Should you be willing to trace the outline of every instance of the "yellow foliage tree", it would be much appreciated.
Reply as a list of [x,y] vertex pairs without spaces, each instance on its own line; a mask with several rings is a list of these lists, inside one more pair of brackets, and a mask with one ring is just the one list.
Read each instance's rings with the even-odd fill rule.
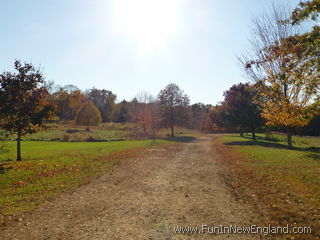
[[294,128],[307,125],[314,115],[316,108],[317,98],[319,91],[319,77],[318,70],[312,65],[312,61],[304,54],[309,49],[292,36],[296,36],[300,32],[299,28],[285,22],[290,17],[291,13],[287,6],[273,5],[272,9],[260,17],[254,20],[253,33],[251,41],[252,49],[246,56],[239,59],[241,63],[245,65],[245,71],[250,78],[254,80],[258,89],[257,101],[262,105],[262,116],[265,118],[268,125],[285,127],[287,131],[288,148],[292,148],[292,136]]
[[[295,128],[307,125],[314,116],[315,116],[317,103],[315,100],[317,92],[317,82],[315,78],[300,74],[297,72],[294,64],[291,63],[287,65],[282,65],[281,71],[277,74],[273,72],[269,71],[269,76],[262,80],[257,84],[259,95],[257,99],[262,107],[262,116],[266,121],[266,125],[286,127],[287,131],[288,148],[292,148],[292,135]],[[288,63],[291,61],[297,61],[286,57]]]
[[76,115],[76,116],[75,120],[78,125],[83,125],[92,126],[101,124],[102,120],[101,114],[97,107],[90,101],[88,101],[80,108]]

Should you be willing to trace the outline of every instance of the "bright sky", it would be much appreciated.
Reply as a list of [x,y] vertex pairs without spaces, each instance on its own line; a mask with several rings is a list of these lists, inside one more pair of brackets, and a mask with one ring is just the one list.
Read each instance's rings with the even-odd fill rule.
[[[105,0],[11,0],[1,2],[0,41],[0,71],[12,70],[14,59],[30,62],[37,66],[41,65],[47,79],[61,85],[73,84],[83,90],[94,87],[110,90],[118,95],[118,100],[126,99],[131,100],[139,91],[148,91],[155,95],[169,83],[175,82],[191,97],[191,103],[200,102],[215,104],[223,99],[222,93],[233,84],[246,81],[235,57],[248,46],[251,17],[260,13],[271,4],[272,0]],[[297,6],[298,0],[287,0],[293,6]]]

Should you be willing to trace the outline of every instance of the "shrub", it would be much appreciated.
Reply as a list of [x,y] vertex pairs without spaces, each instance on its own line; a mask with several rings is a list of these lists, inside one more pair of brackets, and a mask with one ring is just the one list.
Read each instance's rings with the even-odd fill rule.
[[69,129],[65,130],[65,131],[70,134],[79,132],[81,130],[75,129]]
[[101,114],[97,107],[90,101],[88,101],[80,108],[76,115],[75,122],[79,125],[95,126],[101,124],[102,120]]
[[85,140],[88,142],[95,142],[98,140],[96,139],[91,136],[90,136]]

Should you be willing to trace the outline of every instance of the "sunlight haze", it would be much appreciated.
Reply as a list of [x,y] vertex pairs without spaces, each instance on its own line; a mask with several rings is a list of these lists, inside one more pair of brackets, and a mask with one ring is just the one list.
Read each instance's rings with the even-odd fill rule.
[[[0,49],[0,71],[12,70],[14,59],[31,62],[36,66],[41,66],[47,79],[61,85],[72,84],[83,90],[94,87],[108,89],[117,94],[119,102],[123,99],[131,100],[139,91],[148,91],[155,95],[170,82],[177,83],[190,97],[192,102],[201,102],[215,104],[222,99],[223,92],[233,84],[245,81],[235,56],[245,50],[250,32],[250,20],[253,15],[258,14],[271,5],[271,1],[237,0],[216,1],[208,0],[134,0],[99,0],[91,1],[87,0],[47,1],[33,0],[31,5],[26,1],[13,0],[2,3],[1,7],[3,20],[0,24],[2,33]],[[299,1],[292,0],[292,6]]]

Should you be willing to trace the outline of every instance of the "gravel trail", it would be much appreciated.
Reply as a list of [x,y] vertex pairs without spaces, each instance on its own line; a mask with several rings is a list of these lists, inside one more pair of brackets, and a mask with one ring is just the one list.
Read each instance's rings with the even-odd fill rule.
[[18,239],[47,240],[51,239],[72,240],[88,239],[93,240],[129,240],[188,239],[260,239],[258,235],[196,234],[187,235],[174,233],[174,227],[197,227],[201,230],[202,225],[214,226],[235,224],[241,226],[259,223],[259,218],[251,207],[236,201],[232,196],[220,177],[219,173],[224,170],[215,151],[213,137],[201,137],[198,141],[145,150],[139,157],[125,160],[108,172],[86,185],[72,192],[62,194],[54,200],[50,201],[23,217],[20,222],[11,225],[0,231],[0,239]]

